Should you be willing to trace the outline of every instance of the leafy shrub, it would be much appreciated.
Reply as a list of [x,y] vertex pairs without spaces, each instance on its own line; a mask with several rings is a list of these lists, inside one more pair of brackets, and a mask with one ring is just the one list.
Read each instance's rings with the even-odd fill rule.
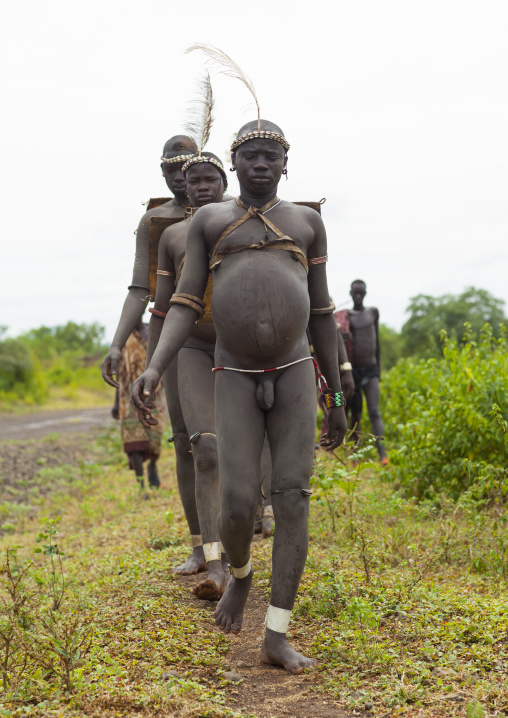
[[45,360],[64,355],[80,356],[91,354],[101,353],[104,349],[103,345],[105,329],[97,322],[90,324],[80,324],[70,321],[66,325],[53,327],[43,326],[32,330],[20,336],[19,340],[32,350],[41,360]]
[[403,355],[422,357],[441,356],[441,333],[444,329],[449,337],[459,340],[463,332],[464,325],[467,321],[477,335],[485,324],[489,323],[495,336],[499,337],[502,333],[501,324],[507,320],[503,310],[504,301],[495,297],[486,290],[470,287],[458,295],[445,295],[438,297],[419,295],[412,298],[406,311],[410,316],[402,328],[400,337],[403,345]]
[[455,498],[476,481],[468,466],[468,462],[485,462],[490,466],[503,466],[506,460],[506,449],[498,421],[492,414],[494,406],[499,407],[499,415],[506,420],[508,416],[508,357],[505,329],[499,338],[495,338],[489,325],[483,327],[479,339],[475,341],[470,325],[466,324],[466,331],[461,344],[443,334],[443,358],[417,361],[403,360],[386,375],[382,384],[386,437],[398,445],[390,454],[392,464],[389,475],[410,492],[419,497],[427,496],[442,491]]
[[[0,339],[0,401],[15,401],[21,399],[30,402],[38,402],[43,400],[47,394],[47,388],[37,359],[32,356],[28,348],[20,340],[10,338]],[[4,332],[6,328],[0,327],[0,338]]]
[[21,383],[28,383],[31,379],[33,375],[33,367],[29,351],[19,340],[10,338],[0,341],[0,389],[6,391],[12,388],[14,384]]

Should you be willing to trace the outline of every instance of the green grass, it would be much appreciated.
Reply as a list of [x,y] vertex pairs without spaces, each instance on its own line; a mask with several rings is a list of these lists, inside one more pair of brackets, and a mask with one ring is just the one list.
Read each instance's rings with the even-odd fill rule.
[[[372,469],[360,473],[358,482],[337,484],[323,482],[338,467],[333,458],[325,458],[317,473],[311,511],[309,556],[291,625],[291,637],[321,663],[307,685],[310,694],[337,702],[344,710],[372,705],[371,714],[382,716],[508,716],[508,598],[503,541],[506,537],[504,505],[480,513],[473,503],[452,504],[445,501],[417,505],[397,493]],[[79,657],[72,675],[73,693],[65,690],[56,670],[36,666],[4,692],[0,715],[73,716],[161,715],[218,717],[250,714],[236,702],[222,674],[228,666],[229,639],[214,628],[210,609],[189,600],[188,589],[181,586],[169,569],[188,555],[187,528],[177,494],[172,449],[165,448],[160,472],[165,488],[143,501],[123,460],[115,432],[89,444],[89,463],[74,467],[44,469],[36,476],[39,486],[52,486],[37,506],[37,516],[14,516],[11,533],[1,539],[0,548],[17,545],[19,561],[34,560],[23,589],[40,615],[48,615],[52,582],[47,556],[34,553],[41,517],[61,517],[58,539],[66,581],[58,633],[77,619],[75,631],[92,631],[90,650]],[[271,576],[271,540],[255,546],[255,584],[268,595]],[[177,671],[182,678],[161,679],[167,669]],[[37,618],[32,618],[34,635],[44,634]],[[42,655],[50,654],[51,640],[46,636]]]

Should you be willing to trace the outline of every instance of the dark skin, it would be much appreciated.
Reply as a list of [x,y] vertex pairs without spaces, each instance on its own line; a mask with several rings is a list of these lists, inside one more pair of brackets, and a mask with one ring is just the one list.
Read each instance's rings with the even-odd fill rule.
[[166,164],[161,164],[163,176],[170,191],[174,194],[174,198],[165,203],[146,212],[141,219],[136,234],[136,253],[132,281],[132,285],[141,285],[131,287],[125,300],[120,319],[111,347],[102,364],[102,375],[105,382],[114,387],[118,388],[118,364],[123,346],[143,315],[146,308],[148,289],[148,246],[149,220],[151,216],[169,217],[167,218],[184,216],[185,207],[189,204],[185,184],[185,179],[182,172],[183,163],[175,164]]
[[[140,320],[145,310],[148,299],[149,221],[151,216],[169,217],[182,217],[189,202],[182,170],[183,163],[161,163],[162,175],[169,190],[174,194],[174,198],[165,203],[146,212],[141,219],[136,234],[136,251],[132,281],[133,285],[129,290],[111,347],[102,365],[102,374],[104,381],[114,387],[118,387],[118,363],[122,349],[128,337]],[[164,376],[164,384],[172,430],[175,436],[176,468],[183,506],[191,535],[200,535],[200,530],[194,490],[194,469],[191,448],[186,431],[181,407],[177,395],[177,366],[176,361],[166,369]],[[206,570],[206,566],[202,546],[193,547],[192,553],[188,560],[175,569],[178,573],[191,574]],[[171,156],[170,152],[164,156]]]
[[[355,390],[353,375],[351,370],[340,371],[342,387],[346,400],[350,399],[353,395]],[[339,328],[337,328],[338,359],[339,364],[339,368],[346,363],[349,363],[349,360],[343,338]]]
[[[184,217],[185,207],[189,204],[184,177],[182,171],[183,163],[161,163],[162,175],[168,188],[175,195],[173,199],[145,213],[140,221],[136,235],[136,253],[132,281],[133,286],[129,290],[111,347],[102,365],[102,375],[105,381],[112,386],[117,387],[118,363],[121,351],[128,337],[140,320],[146,308],[148,295],[149,221],[151,216],[169,217]],[[176,361],[165,370],[164,383],[169,413],[174,439],[178,483],[183,506],[191,535],[200,535],[198,514],[195,500],[194,479],[194,467],[191,448],[186,430],[177,390],[177,365]],[[206,566],[202,546],[193,547],[192,553],[189,559],[175,569],[177,573],[192,574],[206,570]],[[183,150],[176,150],[178,154],[193,154]],[[166,152],[164,157],[173,157],[174,153]]]
[[[380,367],[379,316],[378,308],[364,306],[364,299],[366,295],[366,285],[362,282],[352,282],[350,294],[353,300],[353,309],[349,311],[350,325],[353,338],[353,353],[352,364],[354,369],[368,367],[375,363]],[[384,436],[384,428],[379,409],[380,391],[380,377],[372,376],[362,388],[358,387],[357,391],[360,392],[360,402],[353,402],[353,408],[351,414],[351,426],[359,432],[361,419],[361,392],[364,392],[373,433],[376,437]],[[385,451],[383,443],[378,439],[376,443],[380,459],[385,460]]]
[[[272,456],[272,491],[281,492],[272,494],[276,526],[273,551],[271,605],[292,611],[307,554],[309,499],[298,490],[308,488],[313,462],[316,418],[315,373],[311,361],[304,361],[267,374],[220,371],[216,372],[216,426],[221,474],[221,510],[218,529],[230,564],[238,569],[248,563],[259,491],[259,469],[264,438],[266,431]],[[320,308],[329,306],[325,264],[312,265],[307,273],[288,251],[245,251],[226,258],[213,274],[214,288],[212,307],[217,334],[216,365],[248,370],[272,368],[310,356],[306,332],[309,327],[317,359],[332,391],[340,391],[335,321],[332,314],[309,314],[310,306]],[[186,263],[179,291],[202,298],[208,275],[208,256],[222,231],[246,212],[232,202],[204,207],[196,213],[188,233]],[[275,196],[285,162],[284,149],[275,141],[257,138],[239,146],[235,159],[243,202],[260,208]],[[165,367],[185,341],[197,314],[187,306],[173,306],[164,324],[161,339],[147,371],[133,384],[133,402],[150,417],[149,398]],[[282,201],[269,213],[270,220],[297,243],[309,258],[326,255],[326,233],[320,216],[313,210]],[[216,624],[227,633],[240,632],[245,604],[252,580],[252,572],[243,579],[232,577],[216,610]],[[267,629],[260,657],[297,674],[317,663],[296,652],[288,643],[285,634]],[[329,451],[337,447],[346,435],[346,421],[343,408],[330,409],[329,432],[322,442]],[[263,240],[266,232],[260,220],[250,220],[228,235],[227,244],[243,244]]]
[[[217,518],[219,511],[219,477],[215,431],[214,400],[214,355],[216,334],[213,323],[194,325],[186,342],[191,348],[181,348],[178,357],[178,386],[171,385],[167,394],[168,405],[181,404],[186,434],[191,436],[198,432],[203,435],[192,446],[195,479],[194,488],[201,535],[204,544],[219,541]],[[187,172],[187,189],[191,207],[201,207],[210,203],[222,201],[224,189],[223,179],[218,169],[210,163],[192,165]],[[159,247],[159,269],[170,272],[175,275],[186,253],[186,240],[190,219],[166,229],[162,235]],[[208,577],[196,586],[193,591],[198,598],[217,601],[223,594],[229,577],[220,560],[210,560],[207,565]],[[158,275],[155,309],[165,312],[169,312],[169,301],[175,290],[175,276]],[[150,322],[148,361],[152,355],[160,336],[163,324],[163,318],[153,315]],[[193,486],[188,483],[181,488],[181,492],[189,492]],[[187,566],[181,573],[188,573],[192,566]]]

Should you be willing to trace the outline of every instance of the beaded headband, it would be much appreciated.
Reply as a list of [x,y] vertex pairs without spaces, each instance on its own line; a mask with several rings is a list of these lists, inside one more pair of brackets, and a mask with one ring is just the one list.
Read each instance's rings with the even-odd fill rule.
[[192,165],[202,163],[209,163],[215,165],[221,172],[225,172],[223,165],[219,161],[214,158],[203,156],[199,156],[195,155],[197,156],[192,157],[186,161],[182,168],[182,172],[185,173]]
[[204,156],[200,155],[196,155],[192,157],[183,165],[182,170],[184,177],[190,167],[196,164],[203,163],[208,163],[213,165],[218,168],[223,178],[224,186],[226,191],[228,186],[227,176],[225,170],[223,166],[219,161],[214,158]]
[[191,153],[184,155],[178,155],[174,157],[170,158],[162,157],[160,158],[163,163],[167,164],[180,163],[184,163],[188,161],[194,155]]
[[290,150],[290,145],[285,138],[281,134],[266,130],[255,131],[249,132],[236,139],[231,146],[231,152],[235,151],[239,146],[248,141],[254,139],[268,139],[276,141],[283,146],[286,151]]

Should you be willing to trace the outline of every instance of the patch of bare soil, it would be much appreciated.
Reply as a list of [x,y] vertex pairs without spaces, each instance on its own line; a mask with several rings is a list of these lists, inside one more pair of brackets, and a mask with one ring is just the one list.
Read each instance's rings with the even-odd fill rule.
[[0,441],[15,439],[26,439],[43,437],[52,432],[61,433],[87,431],[97,426],[105,427],[112,423],[110,406],[84,409],[47,411],[37,412],[15,416],[9,415],[0,415]]
[[[248,599],[241,633],[237,636],[230,636],[230,649],[225,658],[227,668],[242,677],[242,682],[228,684],[226,691],[229,709],[245,709],[260,718],[350,718],[364,712],[344,713],[333,701],[314,692],[312,688],[317,682],[316,675],[312,672],[297,676],[288,673],[282,668],[261,663],[259,655],[264,633],[264,621],[268,602],[261,590],[253,586]],[[196,576],[179,576],[178,581],[189,589],[189,602],[201,607],[205,604],[212,613],[215,609],[217,602],[204,602],[194,598],[191,592],[193,587],[205,577],[203,573]],[[292,640],[292,646],[305,653],[305,646],[297,640]]]
[[[51,435],[44,439],[29,439],[21,441],[0,441],[0,525],[7,528],[13,520],[34,515],[41,498],[70,484],[80,473],[80,467],[99,462],[107,463],[107,451],[93,441],[101,429],[96,428],[84,434],[72,433],[60,435]],[[0,529],[0,535],[6,532]]]

